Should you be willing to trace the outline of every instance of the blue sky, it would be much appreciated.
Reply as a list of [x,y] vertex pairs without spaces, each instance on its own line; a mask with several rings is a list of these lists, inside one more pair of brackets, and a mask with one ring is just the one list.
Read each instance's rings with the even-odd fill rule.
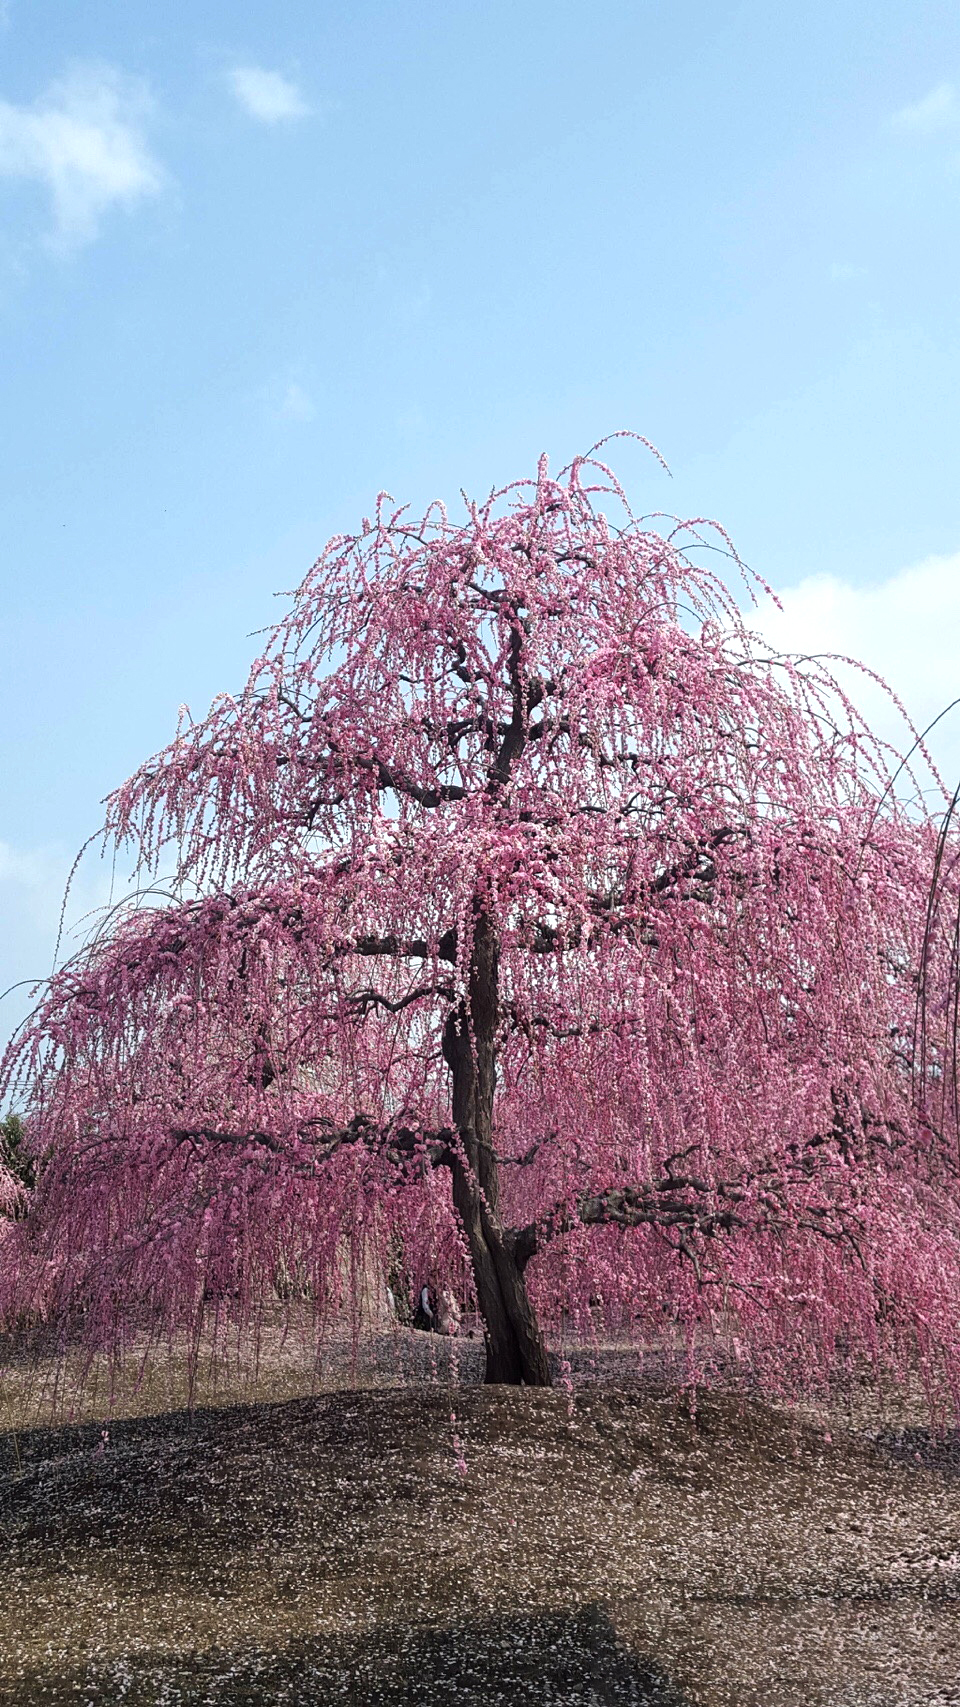
[[[646,433],[668,458],[672,481],[633,448],[616,456],[639,507],[720,518],[744,555],[786,598],[779,639],[855,652],[889,674],[919,718],[960,692],[960,291],[960,9],[916,0],[724,4],[724,0],[392,3],[148,6],[137,0],[10,0],[0,11],[0,565],[3,581],[0,746],[0,985],[48,970],[62,881],[76,847],[98,823],[100,798],[170,736],[181,701],[200,712],[218,690],[239,685],[276,589],[294,585],[331,532],[354,525],[381,486],[414,504],[479,492],[532,469],[542,449],[558,464],[619,426]],[[74,911],[102,898],[97,868],[82,875]],[[960,774],[960,725],[941,749]]]

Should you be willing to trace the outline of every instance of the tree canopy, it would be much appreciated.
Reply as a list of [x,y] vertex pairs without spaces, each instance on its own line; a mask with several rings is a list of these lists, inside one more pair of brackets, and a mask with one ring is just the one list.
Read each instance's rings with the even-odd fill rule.
[[3,1239],[5,1305],[81,1317],[89,1333],[117,1337],[143,1319],[189,1323],[212,1302],[244,1316],[281,1270],[305,1275],[321,1320],[402,1252],[407,1271],[476,1303],[485,1322],[488,1380],[549,1381],[545,1336],[598,1323],[634,1341],[672,1324],[735,1345],[769,1384],[817,1379],[851,1358],[924,1366],[932,1382],[955,1381],[960,1332],[960,1223],[951,1066],[934,1042],[917,1072],[919,966],[933,1015],[948,1011],[951,968],[926,915],[938,828],[891,787],[891,757],[819,663],[772,656],[746,627],[731,589],[707,555],[753,582],[718,529],[635,518],[609,469],[589,457],[499,491],[454,523],[439,504],[416,522],[384,495],[357,534],[334,537],[302,583],[237,698],[225,696],[108,799],[105,836],[151,872],[172,856],[177,873],[164,899],[121,910],[54,978],[5,1060],[3,1081],[25,1109],[32,1153],[44,1159],[28,1213]]

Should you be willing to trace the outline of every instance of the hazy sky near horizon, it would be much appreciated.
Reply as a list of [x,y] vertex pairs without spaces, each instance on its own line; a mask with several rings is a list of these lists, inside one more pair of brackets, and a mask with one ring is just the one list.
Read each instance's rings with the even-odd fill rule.
[[[48,971],[63,880],[78,845],[98,824],[102,796],[171,735],[181,701],[200,713],[216,692],[242,684],[257,629],[275,616],[274,590],[295,585],[330,533],[355,526],[381,487],[420,508],[532,472],[543,449],[557,466],[620,426],[646,433],[668,458],[672,481],[633,446],[614,453],[637,509],[718,517],[749,562],[783,595],[785,616],[760,618],[784,645],[854,653],[886,675],[921,722],[960,693],[960,11],[953,0],[798,0],[783,10],[757,0],[571,0],[257,5],[203,0],[174,12],[133,0],[9,0],[0,6],[0,555],[3,626],[0,735],[0,986]],[[943,723],[938,753],[960,776],[960,712]],[[84,869],[73,912],[103,899],[104,874]],[[0,1010],[0,1037],[19,1014],[15,995]]]

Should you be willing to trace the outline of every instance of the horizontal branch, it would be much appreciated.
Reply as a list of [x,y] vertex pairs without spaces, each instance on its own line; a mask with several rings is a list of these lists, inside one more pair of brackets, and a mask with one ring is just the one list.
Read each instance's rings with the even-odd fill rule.
[[[453,1128],[426,1130],[401,1123],[400,1119],[382,1123],[359,1111],[347,1124],[339,1125],[323,1116],[309,1118],[301,1122],[288,1134],[281,1136],[256,1128],[233,1132],[210,1125],[172,1128],[170,1135],[176,1143],[190,1143],[197,1149],[204,1143],[239,1150],[251,1145],[281,1159],[301,1173],[313,1174],[319,1164],[328,1160],[342,1147],[358,1143],[394,1164],[421,1156],[431,1167],[449,1165],[450,1149],[458,1136]],[[298,1164],[290,1154],[291,1140],[316,1150],[308,1168]]]
[[653,948],[659,947],[659,939],[650,921],[637,914],[646,902],[665,896],[685,881],[692,881],[697,885],[679,898],[710,903],[717,870],[709,854],[739,833],[734,827],[725,827],[691,845],[689,854],[646,882],[638,885],[635,896],[628,896],[626,889],[604,894],[594,892],[587,897],[591,914],[598,922],[598,931],[591,932],[578,925],[569,933],[543,921],[533,921],[527,946],[532,953],[557,953],[584,947],[589,948],[611,935],[622,935]]
[[433,983],[416,987],[397,999],[393,999],[372,988],[350,995],[346,1000],[347,1007],[358,1012],[363,1018],[374,1008],[380,1008],[387,1012],[394,1014],[401,1012],[417,1001],[430,996],[441,996],[452,1003],[455,995],[452,985]]
[[634,1228],[644,1225],[687,1232],[697,1232],[706,1237],[747,1225],[731,1208],[706,1209],[689,1199],[667,1195],[669,1185],[664,1181],[660,1187],[612,1189],[599,1194],[581,1193],[571,1205],[562,1205],[518,1232],[515,1247],[518,1261],[522,1267],[553,1238],[578,1226],[616,1225],[623,1228]]
[[521,1268],[552,1239],[579,1227],[612,1225],[627,1229],[646,1226],[677,1235],[679,1249],[695,1260],[696,1252],[684,1242],[691,1234],[708,1241],[719,1234],[741,1231],[786,1233],[811,1232],[834,1243],[849,1242],[859,1256],[856,1235],[861,1228],[854,1209],[834,1201],[793,1208],[797,1188],[812,1185],[820,1169],[815,1153],[824,1135],[814,1134],[786,1172],[772,1163],[712,1185],[694,1174],[675,1171],[674,1164],[692,1153],[692,1148],[666,1159],[665,1176],[644,1186],[625,1186],[601,1192],[582,1192],[571,1202],[561,1203],[514,1234],[515,1249]]
[[456,964],[457,950],[457,931],[451,928],[444,932],[433,945],[423,938],[402,939],[393,934],[378,936],[372,934],[360,936],[355,942],[341,949],[342,953],[355,953],[362,956],[387,956],[429,959],[436,957],[451,964]]
[[461,800],[467,797],[468,790],[460,784],[440,784],[432,786],[423,786],[394,768],[375,758],[355,757],[352,762],[360,768],[374,769],[378,787],[382,791],[391,791],[412,799],[425,808],[435,808],[442,804]]

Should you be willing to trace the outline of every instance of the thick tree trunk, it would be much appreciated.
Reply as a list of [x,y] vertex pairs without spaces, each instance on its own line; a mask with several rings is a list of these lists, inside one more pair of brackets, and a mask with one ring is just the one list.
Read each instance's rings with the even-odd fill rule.
[[552,1385],[544,1341],[531,1304],[511,1231],[503,1226],[499,1211],[499,1174],[493,1142],[493,1106],[496,1078],[495,1051],[498,999],[498,951],[495,933],[486,912],[477,912],[468,999],[446,1023],[442,1050],[452,1073],[452,1110],[463,1152],[452,1159],[453,1201],[467,1238],[473,1264],[478,1303],[485,1324],[486,1382],[543,1386]]
[[456,1157],[453,1162],[453,1198],[470,1247],[478,1302],[484,1322],[486,1353],[485,1380],[489,1383],[522,1384],[540,1386],[552,1385],[545,1346],[515,1253],[512,1235],[487,1211],[472,1170]]

